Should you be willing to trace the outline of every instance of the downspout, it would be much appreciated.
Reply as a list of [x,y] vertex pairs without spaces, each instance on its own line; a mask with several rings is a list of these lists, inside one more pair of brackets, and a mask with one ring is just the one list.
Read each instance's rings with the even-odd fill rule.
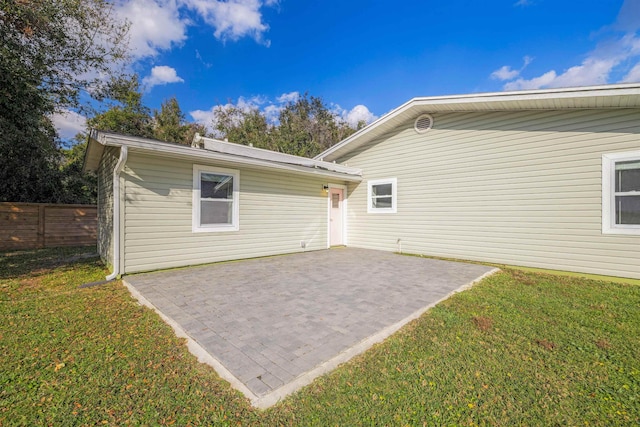
[[113,228],[112,232],[113,252],[113,272],[105,278],[107,280],[112,280],[116,278],[120,275],[120,192],[120,175],[126,162],[128,154],[128,146],[121,146],[119,159],[114,169],[113,176]]

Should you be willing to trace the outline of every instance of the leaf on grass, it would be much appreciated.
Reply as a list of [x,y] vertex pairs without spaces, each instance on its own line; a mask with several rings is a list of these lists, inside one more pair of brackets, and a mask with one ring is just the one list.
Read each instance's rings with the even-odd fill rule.
[[537,344],[547,350],[553,350],[556,346],[556,344],[552,342],[545,339],[537,339],[536,342]]
[[472,318],[473,322],[478,329],[483,332],[486,332],[492,329],[493,322],[491,318],[482,316]]
[[55,366],[54,371],[56,372],[63,368],[64,366],[65,368],[65,363],[63,362],[59,363],[58,362]]

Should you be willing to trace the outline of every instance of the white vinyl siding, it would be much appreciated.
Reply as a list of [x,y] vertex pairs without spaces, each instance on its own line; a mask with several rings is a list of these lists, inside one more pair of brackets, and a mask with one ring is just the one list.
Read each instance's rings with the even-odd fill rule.
[[97,213],[98,219],[97,242],[97,247],[98,253],[105,264],[109,266],[113,266],[113,172],[119,157],[119,148],[113,147],[107,147],[104,151],[97,172]]
[[434,126],[428,133],[416,134],[412,118],[386,135],[341,158],[338,162],[362,169],[367,180],[397,177],[399,188],[397,200],[398,213],[394,215],[367,215],[367,183],[349,184],[349,246],[395,251],[401,248],[403,252],[590,273],[640,278],[639,236],[607,235],[602,234],[602,154],[640,150],[640,111],[632,109],[602,110],[464,113],[434,113]]
[[[185,161],[142,153],[131,149],[124,172],[126,189],[125,212],[125,255],[124,272],[128,273],[229,260],[322,249],[327,248],[327,194],[322,190],[327,178],[306,177],[258,169],[242,168],[229,164],[210,164],[211,168],[238,169],[240,174],[239,191],[239,231],[229,233],[192,233],[192,220],[193,162]],[[306,249],[301,247],[301,241],[305,242]]]

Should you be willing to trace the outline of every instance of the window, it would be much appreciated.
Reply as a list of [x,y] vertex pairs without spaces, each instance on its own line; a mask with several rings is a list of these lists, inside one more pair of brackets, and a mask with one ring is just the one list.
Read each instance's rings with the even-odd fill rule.
[[204,166],[194,165],[193,170],[193,195],[192,228],[194,232],[206,232],[235,231],[239,229],[239,205],[238,200],[239,190],[239,172],[235,170],[212,168]]
[[602,191],[603,199],[602,203],[603,213],[603,233],[616,234],[640,234],[640,151],[630,153],[619,153],[603,155],[603,186]]
[[368,180],[368,213],[397,213],[396,197],[397,191],[396,192],[397,178],[388,178],[390,179]]

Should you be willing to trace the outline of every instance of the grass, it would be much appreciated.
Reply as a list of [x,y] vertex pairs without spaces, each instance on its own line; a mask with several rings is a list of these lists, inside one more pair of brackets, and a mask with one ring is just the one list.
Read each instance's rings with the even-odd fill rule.
[[0,260],[0,426],[23,425],[385,425],[636,425],[640,424],[640,286],[508,269],[440,304],[390,338],[267,411],[257,411],[210,368],[197,362],[168,327],[151,311],[136,304],[120,282],[79,290],[79,284],[101,280],[107,272],[95,258],[81,258],[82,249],[37,251],[5,254]]

